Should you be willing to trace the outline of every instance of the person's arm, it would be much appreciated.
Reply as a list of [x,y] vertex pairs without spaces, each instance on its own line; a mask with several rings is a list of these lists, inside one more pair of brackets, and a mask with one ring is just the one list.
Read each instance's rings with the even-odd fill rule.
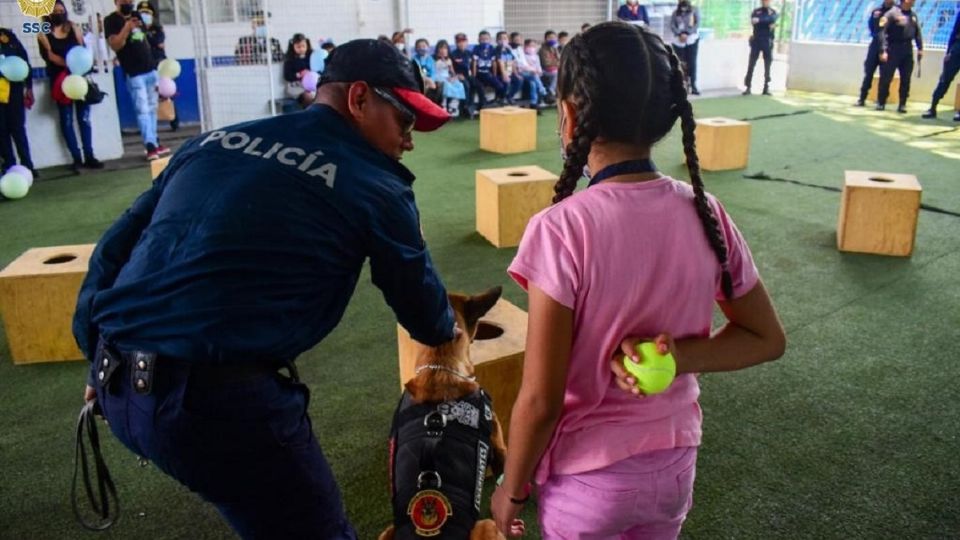
[[529,304],[528,330],[521,386],[514,405],[510,423],[510,443],[505,466],[503,483],[494,492],[491,510],[501,532],[506,534],[516,525],[514,521],[522,507],[509,499],[525,499],[528,494],[528,487],[537,466],[553,434],[562,412],[573,337],[573,311],[554,299],[530,281],[528,286]]
[[134,247],[139,240],[143,231],[150,222],[163,190],[169,171],[165,171],[154,182],[151,188],[140,196],[133,204],[104,234],[99,241],[90,259],[88,271],[79,291],[76,309],[73,321],[73,331],[77,344],[87,359],[91,359],[96,347],[99,331],[91,320],[93,303],[97,293],[111,287],[119,273],[128,260]]
[[109,25],[106,29],[108,45],[117,53],[124,48],[129,37],[132,31],[141,24],[139,19],[131,17],[125,20],[118,29],[115,19],[110,19]]
[[880,62],[886,62],[889,48],[889,39],[890,35],[888,29],[891,24],[892,25],[894,8],[885,13],[878,22],[878,25],[880,29],[880,43],[881,47]]
[[407,189],[397,195],[384,200],[372,218],[370,240],[368,248],[372,281],[382,292],[388,305],[392,308],[399,322],[410,334],[413,339],[429,346],[437,346],[453,339],[455,323],[445,288],[433,265],[429,252],[422,236],[413,191]]
[[649,26],[649,18],[645,6],[640,5],[642,6],[639,6],[639,10],[640,20],[642,20],[645,24],[645,25]]
[[285,81],[290,82],[296,82],[300,80],[299,74],[296,68],[296,60],[286,59],[283,65],[283,76]]
[[697,34],[699,33],[700,17],[699,7],[693,7],[692,9],[694,22],[693,26],[689,29],[691,33]]
[[915,41],[917,49],[918,58],[922,58],[923,54],[923,46],[922,31],[919,19],[918,17],[916,20],[916,32]]
[[671,31],[674,36],[679,37],[681,30],[678,17],[679,10],[671,16],[671,20],[670,27]]

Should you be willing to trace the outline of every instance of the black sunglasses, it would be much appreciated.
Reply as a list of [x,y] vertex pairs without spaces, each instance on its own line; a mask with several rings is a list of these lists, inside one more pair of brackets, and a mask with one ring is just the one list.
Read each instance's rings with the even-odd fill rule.
[[409,135],[414,129],[416,121],[416,117],[415,113],[392,94],[392,93],[385,89],[377,87],[372,87],[373,92],[390,104],[402,114],[404,121],[404,135]]

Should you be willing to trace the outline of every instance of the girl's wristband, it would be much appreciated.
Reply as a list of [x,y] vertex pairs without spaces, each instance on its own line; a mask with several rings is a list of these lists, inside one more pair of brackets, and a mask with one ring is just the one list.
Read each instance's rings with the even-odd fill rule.
[[[529,501],[530,497],[531,488],[528,482],[524,487],[525,495],[522,499],[518,499],[511,496],[509,496],[509,500],[514,504],[519,505],[524,505]],[[504,476],[502,473],[498,478],[496,484],[498,487],[502,486],[504,480]]]

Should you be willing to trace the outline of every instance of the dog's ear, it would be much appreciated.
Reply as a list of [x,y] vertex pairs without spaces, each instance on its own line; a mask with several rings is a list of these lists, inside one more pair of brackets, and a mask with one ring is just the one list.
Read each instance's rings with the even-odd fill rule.
[[487,313],[497,302],[502,294],[502,287],[498,286],[489,289],[481,294],[467,298],[464,303],[463,314],[468,331],[472,331],[481,317]]

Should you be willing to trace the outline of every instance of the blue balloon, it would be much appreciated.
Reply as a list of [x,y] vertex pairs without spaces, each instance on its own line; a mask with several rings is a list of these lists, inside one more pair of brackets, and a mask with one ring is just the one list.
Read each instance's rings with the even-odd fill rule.
[[325,65],[325,60],[327,57],[327,51],[322,49],[318,49],[313,52],[310,58],[310,65],[311,71],[319,73],[323,73]]
[[29,73],[29,65],[22,58],[15,56],[9,56],[4,58],[3,62],[0,65],[0,73],[11,82],[21,82],[25,80]]
[[92,52],[84,46],[75,46],[69,50],[66,56],[66,64],[71,74],[78,75],[84,75],[90,71],[93,67],[94,59]]

